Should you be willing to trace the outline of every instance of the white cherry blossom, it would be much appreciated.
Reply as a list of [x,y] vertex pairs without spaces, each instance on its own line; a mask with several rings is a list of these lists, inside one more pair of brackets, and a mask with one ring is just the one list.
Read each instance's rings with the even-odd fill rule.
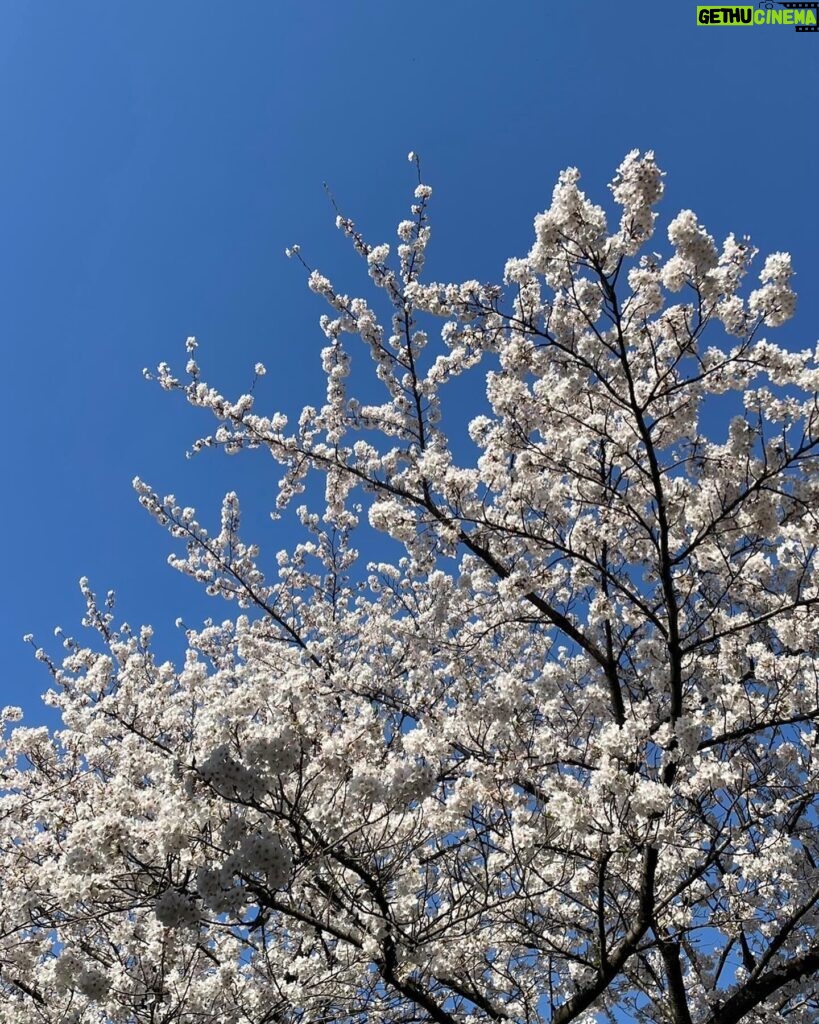
[[287,518],[298,539],[273,553],[243,538],[239,495],[228,492],[214,527],[178,498],[134,480],[138,501],[172,536],[171,565],[229,604],[197,630],[184,625],[187,653],[178,665],[162,658],[153,630],[118,623],[111,593],[100,602],[85,579],[83,632],[55,632],[59,657],[29,641],[53,678],[46,702],[63,717],[60,730],[28,726],[13,706],[0,712],[0,992],[3,1024],[411,1024],[611,1024],[813,1024],[819,1017],[819,555],[819,351],[781,347],[763,336],[794,313],[791,259],[781,252],[765,259],[757,288],[742,290],[757,251],[733,234],[720,246],[688,209],[654,236],[664,177],[651,153],[629,153],[611,183],[612,210],[589,199],[574,168],[562,173],[527,254],[506,261],[503,283],[427,281],[431,188],[419,179],[396,246],[368,242],[340,211],[336,223],[360,263],[366,296],[340,294],[330,277],[311,269],[307,284],[327,305],[315,351],[325,393],[292,424],[249,393],[230,398],[203,378],[207,347],[188,337],[182,375],[163,362],[150,377],[217,419],[190,451],[261,449],[281,467],[272,518]]

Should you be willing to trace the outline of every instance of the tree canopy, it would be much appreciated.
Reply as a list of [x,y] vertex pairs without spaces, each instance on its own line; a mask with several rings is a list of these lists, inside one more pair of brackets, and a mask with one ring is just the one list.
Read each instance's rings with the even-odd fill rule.
[[285,416],[257,411],[251,393],[232,400],[204,381],[191,337],[184,375],[163,363],[152,377],[218,420],[193,450],[264,448],[282,468],[274,516],[297,515],[302,540],[272,558],[241,536],[238,495],[225,496],[219,528],[207,530],[194,510],[136,480],[138,498],[181,545],[170,563],[237,608],[235,616],[190,630],[182,666],[154,654],[151,627],[130,628],[83,583],[91,641],[65,637],[60,660],[38,648],[54,679],[47,700],[63,716],[59,731],[21,726],[18,709],[5,708],[0,807],[0,987],[6,1024],[424,1024],[648,1022],[652,1024],[813,1024],[819,1014],[819,836],[817,814],[819,451],[819,352],[783,349],[761,336],[794,312],[790,257],[778,252],[765,258],[756,288],[744,282],[756,253],[747,238],[716,243],[689,209],[676,215],[650,251],[664,178],[651,153],[627,155],[610,186],[615,220],[580,190],[575,168],[561,174],[528,255],[507,261],[501,284],[425,280],[431,189],[419,177],[410,217],[398,225],[398,249],[368,243],[347,217],[336,220],[370,276],[369,298],[346,296],[291,248],[330,310],[321,320],[326,397],[290,427]]

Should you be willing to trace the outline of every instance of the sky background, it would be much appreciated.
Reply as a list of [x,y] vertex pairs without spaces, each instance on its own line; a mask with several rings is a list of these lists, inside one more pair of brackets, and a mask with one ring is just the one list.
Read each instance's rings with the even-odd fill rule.
[[0,5],[0,344],[6,390],[0,516],[5,543],[0,704],[22,704],[31,723],[51,720],[39,700],[51,680],[21,639],[27,632],[58,655],[54,626],[77,633],[84,608],[76,581],[85,574],[96,591],[117,590],[119,617],[154,624],[158,651],[175,657],[183,647],[176,617],[191,625],[232,614],[166,565],[171,540],[139,506],[130,484],[134,475],[200,509],[204,524],[215,525],[222,493],[236,488],[248,513],[248,539],[260,538],[271,558],[293,535],[266,522],[279,473],[261,451],[230,459],[212,452],[186,461],[185,450],[214,423],[142,379],[141,370],[165,359],[182,372],[185,337],[196,334],[204,377],[232,396],[248,389],[257,359],[270,371],[256,388],[260,410],[291,412],[322,401],[320,301],[306,289],[302,270],[283,250],[298,241],[307,260],[350,289],[366,283],[352,253],[336,231],[322,182],[373,242],[393,241],[395,225],[406,216],[414,181],[407,150],[420,152],[426,181],[433,185],[430,278],[499,280],[506,258],[529,250],[534,214],[547,207],[558,171],[576,164],[592,197],[606,202],[605,184],[628,150],[653,148],[667,173],[663,221],[690,206],[716,237],[748,233],[762,252],[787,248],[794,255],[800,303],[797,319],[769,336],[793,348],[813,347],[819,337],[819,290],[815,285],[819,203],[815,112],[819,95],[819,36],[776,27],[735,30],[696,27],[695,3],[509,2],[326,0],[310,4],[288,0],[167,0],[163,3],[119,0],[4,0]]

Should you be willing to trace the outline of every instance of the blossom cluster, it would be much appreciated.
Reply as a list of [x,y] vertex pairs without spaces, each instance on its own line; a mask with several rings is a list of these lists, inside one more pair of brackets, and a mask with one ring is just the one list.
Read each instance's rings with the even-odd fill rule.
[[[232,399],[203,380],[196,339],[187,339],[185,375],[161,363],[155,381],[217,419],[191,451],[263,449],[282,469],[272,517],[289,518],[300,539],[275,555],[245,539],[238,494],[229,492],[213,529],[190,506],[135,479],[138,501],[171,535],[171,563],[235,613],[185,630],[186,652],[178,664],[159,655],[152,628],[117,623],[113,594],[99,602],[86,579],[83,640],[58,632],[60,659],[35,646],[53,681],[46,700],[63,722],[58,731],[24,725],[18,708],[2,710],[0,754],[0,995],[7,1024],[147,1024],[175,1020],[210,1024],[435,1021],[439,1024],[593,1024],[602,1019],[707,1024],[812,1024],[819,1016],[819,762],[815,738],[819,719],[819,351],[779,347],[761,335],[794,313],[791,259],[779,252],[764,260],[758,289],[743,290],[757,251],[732,233],[720,246],[689,209],[671,218],[666,242],[654,236],[664,177],[652,154],[631,152],[610,183],[612,211],[586,197],[576,168],[562,173],[527,254],[506,262],[503,282],[426,280],[432,190],[419,178],[396,245],[369,242],[340,212],[337,220],[374,298],[343,294],[318,270],[307,284],[328,306],[319,326],[324,398],[290,425],[282,414],[259,412],[264,363],[256,364],[252,392]],[[371,361],[371,380],[352,373],[355,346]]]

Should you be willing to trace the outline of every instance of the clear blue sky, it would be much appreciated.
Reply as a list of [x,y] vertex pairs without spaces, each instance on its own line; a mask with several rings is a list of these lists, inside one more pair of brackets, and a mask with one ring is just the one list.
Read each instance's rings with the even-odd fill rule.
[[0,6],[0,340],[6,393],[0,512],[5,546],[0,703],[22,703],[31,722],[46,720],[38,698],[50,680],[20,640],[28,631],[54,650],[53,626],[76,631],[83,608],[76,581],[85,574],[99,593],[116,588],[123,617],[156,626],[159,650],[178,652],[177,615],[191,624],[229,614],[164,565],[171,541],[138,506],[129,482],[136,475],[198,507],[210,522],[224,490],[237,488],[269,552],[289,542],[263,525],[277,473],[261,452],[231,460],[211,454],[186,462],[185,448],[212,423],[141,379],[141,368],[165,359],[182,369],[186,335],[197,334],[205,375],[235,394],[247,388],[256,359],[270,368],[257,393],[263,406],[292,411],[324,394],[318,363],[320,303],[306,291],[299,266],[283,258],[284,247],[297,241],[310,262],[354,287],[360,271],[334,229],[322,181],[375,241],[392,240],[414,185],[406,151],[419,150],[433,194],[433,277],[498,279],[505,259],[529,249],[533,214],[547,206],[557,171],[574,163],[596,194],[631,147],[653,148],[669,174],[664,212],[693,207],[715,235],[749,232],[762,250],[789,249],[794,256],[801,302],[797,319],[774,337],[802,349],[819,337],[819,291],[815,284],[819,205],[815,111],[819,97],[819,36],[786,29],[697,28],[694,3],[509,2],[331,0],[175,0],[147,3],[119,0],[8,0]]

